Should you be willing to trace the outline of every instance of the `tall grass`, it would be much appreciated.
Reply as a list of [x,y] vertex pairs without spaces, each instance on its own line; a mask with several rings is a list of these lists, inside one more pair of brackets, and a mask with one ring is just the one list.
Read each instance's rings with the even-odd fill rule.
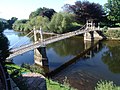
[[115,85],[113,82],[114,81],[104,81],[100,80],[102,81],[98,81],[97,86],[96,85],[95,90],[120,90],[120,87]]

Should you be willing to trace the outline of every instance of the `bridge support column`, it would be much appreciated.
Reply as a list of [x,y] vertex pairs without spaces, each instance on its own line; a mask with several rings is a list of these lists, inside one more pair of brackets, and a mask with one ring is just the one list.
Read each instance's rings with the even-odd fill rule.
[[92,31],[90,32],[88,32],[84,33],[84,40],[93,41],[94,39],[94,32]]
[[89,31],[91,32],[86,32],[84,35],[84,40],[90,41],[102,39],[103,37],[98,33],[101,31]]
[[34,50],[34,57],[35,63],[43,67],[46,66],[48,66],[48,59],[46,53],[46,48],[47,47],[44,46],[40,47]]
[[34,42],[38,41],[37,40],[36,32],[35,27],[35,25],[33,29],[34,31]]

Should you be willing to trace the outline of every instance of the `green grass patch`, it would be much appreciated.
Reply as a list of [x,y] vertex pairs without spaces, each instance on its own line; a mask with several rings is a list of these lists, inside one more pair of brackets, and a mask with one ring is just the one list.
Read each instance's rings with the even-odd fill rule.
[[112,39],[113,38],[120,38],[120,28],[109,28],[108,30],[108,27],[104,27],[102,31],[103,31],[103,34],[107,36],[107,37]]
[[48,90],[78,90],[76,89],[75,89],[69,86],[68,84],[66,85],[61,84],[55,81],[49,80],[51,79],[46,79],[47,89]]
[[[10,75],[16,83],[21,90],[26,90],[27,89],[27,85],[26,87],[24,80],[23,82],[21,75],[23,74],[21,73],[31,72],[40,73],[41,75],[41,71],[43,73],[42,69],[40,69],[40,67],[35,66],[37,65],[30,65],[26,64],[22,65],[22,67],[19,66],[14,64],[8,63],[10,64],[6,64],[7,70]],[[46,80],[47,90],[77,90],[75,89],[74,89],[71,87],[70,86],[66,81],[65,79],[64,85],[59,83],[55,81],[50,80],[52,79],[47,79],[46,77]]]
[[7,70],[9,74],[13,77],[17,77],[21,75],[21,74],[26,72],[30,72],[31,71],[25,68],[23,68],[17,65],[13,64],[7,64],[5,65],[7,68]]

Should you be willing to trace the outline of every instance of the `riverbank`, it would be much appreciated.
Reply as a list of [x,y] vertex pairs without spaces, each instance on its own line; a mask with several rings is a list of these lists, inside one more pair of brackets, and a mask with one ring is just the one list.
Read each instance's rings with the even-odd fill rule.
[[16,88],[17,87],[21,90],[62,90],[60,89],[67,90],[76,90],[71,87],[68,86],[70,85],[64,85],[57,82],[53,81],[52,80],[45,77],[41,74],[40,73],[32,72],[26,68],[23,68],[18,66],[14,64],[6,64],[7,68],[8,66],[8,71],[13,80],[16,84]]
[[120,40],[120,27],[114,28],[110,28],[104,27],[106,28],[102,28],[104,29],[102,30],[104,35],[106,36],[107,40]]

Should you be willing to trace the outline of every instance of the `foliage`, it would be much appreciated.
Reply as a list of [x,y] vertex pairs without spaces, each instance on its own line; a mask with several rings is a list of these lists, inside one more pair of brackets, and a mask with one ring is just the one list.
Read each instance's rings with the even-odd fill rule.
[[4,28],[4,26],[2,22],[0,20],[0,33],[3,32]]
[[120,38],[120,30],[116,29],[112,30],[113,29],[109,30],[108,30],[105,32],[103,33],[109,38]]
[[36,17],[35,17],[29,20],[23,20],[25,19],[21,20],[17,20],[13,25],[13,29],[19,31],[23,31],[24,32],[33,30],[34,25],[36,29],[40,29],[40,25],[44,31],[45,30],[47,29],[47,25],[49,21],[47,17],[38,16]]
[[107,17],[108,19],[114,22],[115,22],[119,23],[120,19],[120,0],[108,0],[108,2],[104,5],[105,9],[106,12],[108,16]]
[[8,24],[8,28],[10,28],[11,30],[13,23],[14,25],[14,22],[19,18],[13,17],[11,19],[7,21],[9,25]]
[[68,83],[67,85],[61,84],[52,80],[48,79],[46,79],[47,86],[47,90],[77,90],[73,88],[69,86],[68,87]]
[[4,34],[0,33],[0,62],[4,61],[9,55],[10,54],[9,51],[9,42],[7,38]]
[[68,13],[60,13],[62,12],[54,14],[50,22],[48,27],[51,32],[58,33],[64,33],[70,31],[70,30],[73,26],[72,23],[74,22],[73,15]]
[[100,81],[97,83],[97,87],[95,87],[95,90],[120,90],[120,87],[119,87],[114,84],[113,85],[113,81]]
[[101,5],[100,4],[92,3],[88,2],[90,1],[82,1],[84,2],[80,1],[76,1],[75,4],[76,5],[72,5],[68,4],[64,5],[63,9],[65,9],[63,10],[71,13],[74,13],[76,16],[77,21],[85,23],[86,21],[86,19],[94,19],[101,20],[102,16],[103,18],[104,12],[104,11]]
[[30,72],[28,69],[22,68],[20,66],[10,63],[6,63],[6,65],[5,65],[7,68],[8,73],[13,77],[17,77],[22,75],[21,74],[26,72]]
[[21,67],[25,68],[31,71],[32,72],[44,74],[44,72],[42,68],[43,67],[38,66],[34,64],[35,65],[24,64],[23,63]]
[[55,10],[53,9],[51,9],[43,7],[44,8],[39,8],[35,11],[33,12],[29,15],[29,19],[39,16],[43,16],[44,17],[45,16],[49,18],[50,20],[52,16],[55,12]]
[[46,30],[47,28],[48,22],[49,24],[49,19],[46,17],[38,16],[36,17],[35,17],[31,19],[30,20],[28,23],[31,27],[34,27],[34,25],[36,29],[40,29],[41,26],[43,30]]

